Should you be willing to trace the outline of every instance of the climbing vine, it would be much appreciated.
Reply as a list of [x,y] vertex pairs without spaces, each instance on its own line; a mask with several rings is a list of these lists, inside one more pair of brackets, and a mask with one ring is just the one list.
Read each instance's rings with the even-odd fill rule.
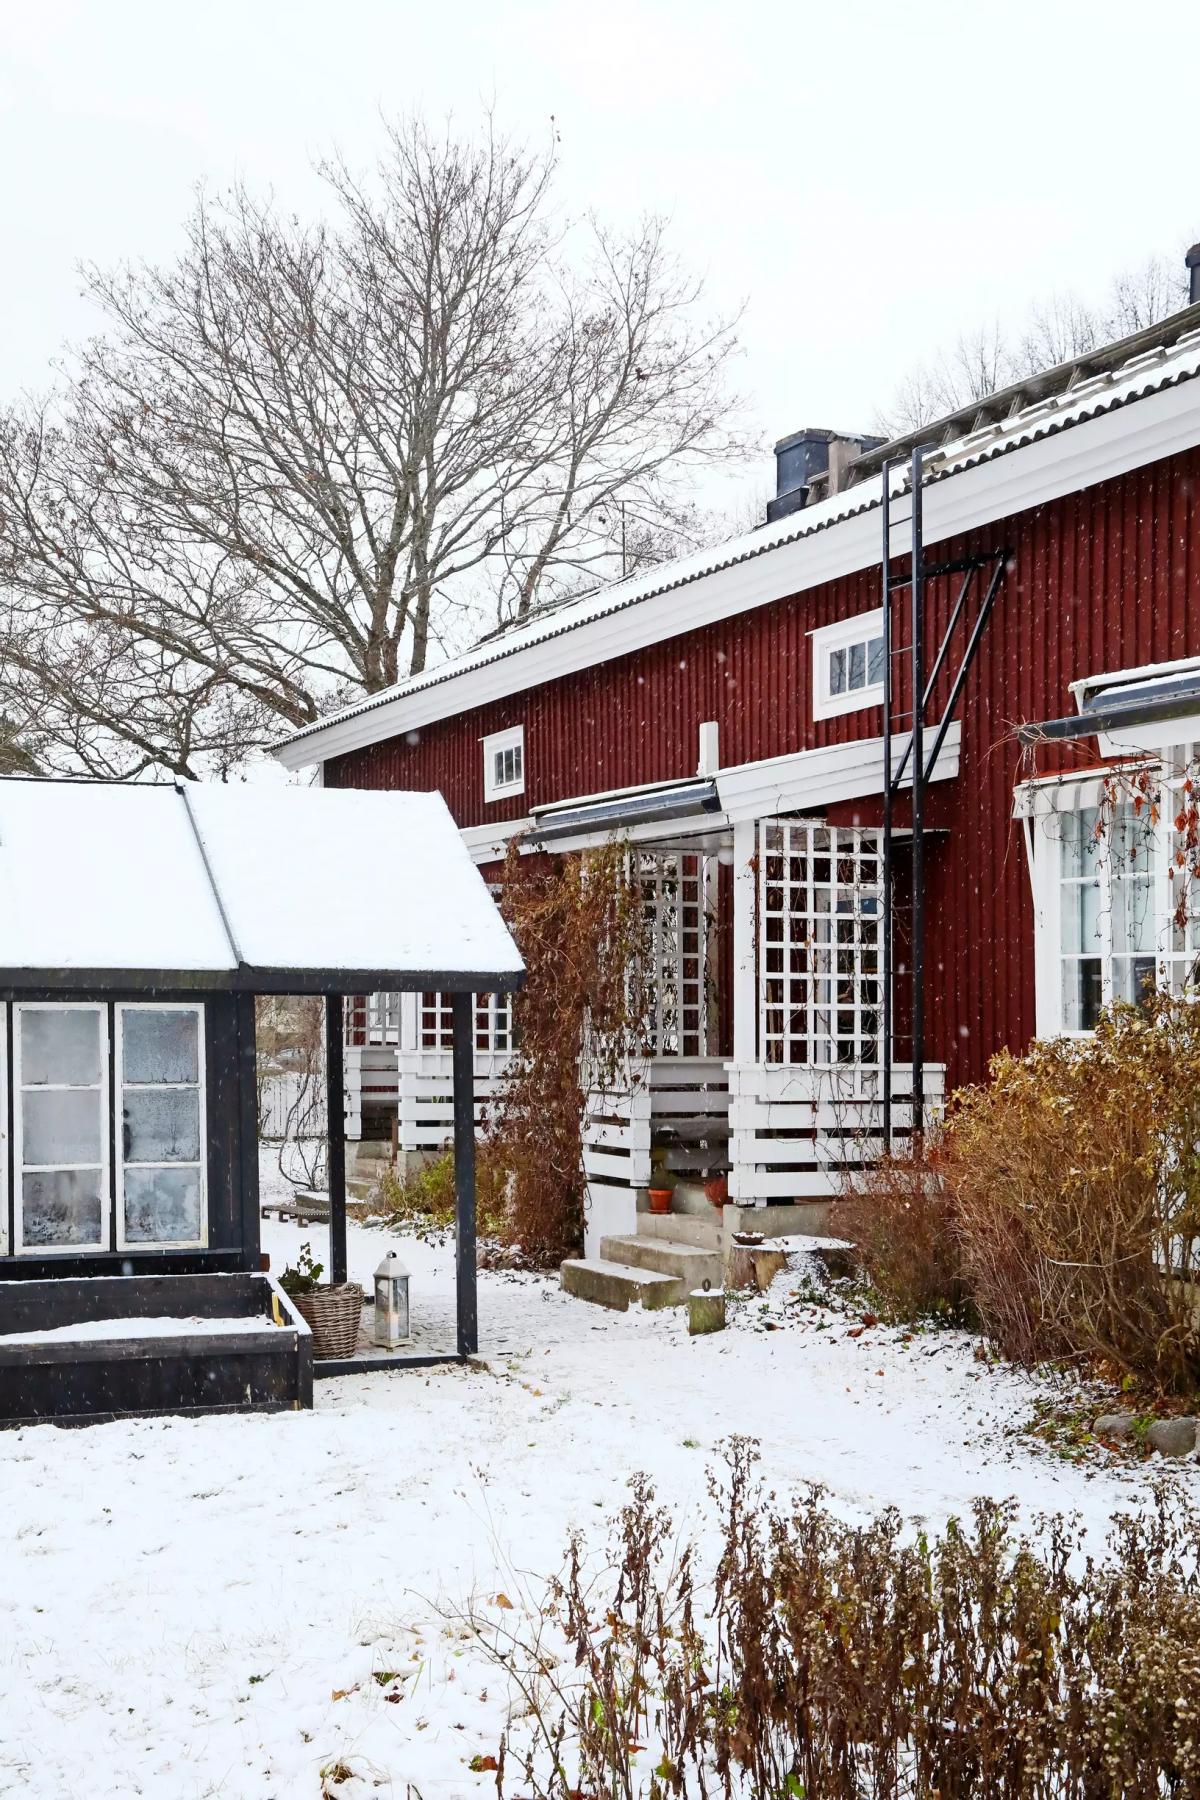
[[486,1158],[502,1171],[507,1185],[506,1232],[532,1262],[549,1266],[580,1247],[584,1224],[583,1129],[589,1091],[622,1088],[634,1080],[646,1041],[651,955],[641,890],[625,847],[616,841],[585,853],[557,856],[525,853],[512,841],[506,859],[499,904],[526,963],[526,979],[515,1008],[515,1050],[490,1121]]

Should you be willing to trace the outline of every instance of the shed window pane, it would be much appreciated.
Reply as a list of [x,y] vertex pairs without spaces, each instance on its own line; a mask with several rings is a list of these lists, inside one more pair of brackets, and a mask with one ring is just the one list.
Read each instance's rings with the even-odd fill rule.
[[51,1167],[67,1165],[98,1165],[102,1160],[102,1128],[101,1097],[98,1089],[27,1090],[22,1096],[23,1160],[26,1167]]
[[20,1013],[22,1085],[29,1087],[43,1085],[84,1086],[98,1083],[101,1075],[101,1021],[98,1009],[55,1008],[25,1008]]
[[124,1216],[126,1241],[130,1243],[185,1243],[198,1241],[201,1235],[201,1181],[199,1168],[142,1169],[127,1168],[124,1177]]
[[849,647],[849,687],[852,691],[860,689],[865,685],[866,675],[866,642],[858,642]]
[[199,1094],[195,1088],[130,1090],[126,1088],[123,1099],[124,1139],[124,1156],[127,1163],[198,1163],[200,1154]]
[[831,695],[838,695],[846,692],[847,674],[847,653],[845,649],[835,649],[830,653],[829,668],[829,691]]
[[870,685],[882,684],[884,677],[884,647],[882,635],[870,640],[867,646],[867,678]]
[[101,1170],[73,1170],[48,1172],[25,1172],[22,1178],[22,1243],[28,1248],[51,1248],[101,1244],[104,1211]]
[[196,1083],[198,1079],[198,1022],[196,1012],[146,1009],[128,1009],[123,1015],[123,1077],[126,1084]]

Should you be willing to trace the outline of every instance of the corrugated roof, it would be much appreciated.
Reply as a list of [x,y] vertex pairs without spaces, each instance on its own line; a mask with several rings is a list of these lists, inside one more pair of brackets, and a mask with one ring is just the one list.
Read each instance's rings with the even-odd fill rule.
[[[1158,326],[1108,348],[1117,360],[1105,367],[1105,351],[1097,351],[930,426],[927,435],[901,438],[862,459],[864,465],[907,454],[916,440],[936,446],[926,461],[925,486],[1200,375],[1200,306],[1194,306]],[[329,715],[281,740],[281,745],[299,742],[329,728],[562,636],[596,620],[652,600],[699,579],[765,555],[880,506],[883,476],[877,470],[849,489],[771,524],[602,588],[570,604],[482,642],[465,653]],[[907,467],[892,467],[890,484],[893,495],[908,491]],[[987,416],[1011,394],[1013,409],[999,417]],[[946,426],[972,422],[958,437],[946,437]],[[1056,375],[1062,379],[1060,388],[1045,391]],[[1032,389],[1035,398],[1020,403]]]

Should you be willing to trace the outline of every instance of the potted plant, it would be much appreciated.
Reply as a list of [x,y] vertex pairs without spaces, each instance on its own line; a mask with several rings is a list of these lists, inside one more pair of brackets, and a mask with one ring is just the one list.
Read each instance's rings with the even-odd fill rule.
[[652,1171],[648,1192],[651,1213],[659,1215],[669,1214],[671,1210],[675,1179],[672,1172],[661,1166],[655,1166]]
[[728,1175],[726,1171],[721,1171],[708,1177],[704,1183],[705,1197],[719,1213],[728,1202]]
[[310,1243],[301,1246],[296,1265],[285,1268],[279,1278],[280,1284],[312,1331],[314,1358],[323,1360],[352,1356],[357,1348],[363,1301],[361,1286],[357,1283],[322,1284],[324,1266],[313,1261]]

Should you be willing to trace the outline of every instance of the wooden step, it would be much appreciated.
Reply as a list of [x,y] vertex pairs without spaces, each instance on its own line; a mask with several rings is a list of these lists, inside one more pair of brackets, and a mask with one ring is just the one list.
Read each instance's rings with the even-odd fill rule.
[[675,1277],[647,1269],[632,1267],[602,1258],[580,1258],[564,1261],[560,1268],[560,1284],[563,1291],[585,1300],[624,1312],[632,1302],[639,1302],[647,1311],[685,1303],[688,1290],[687,1283]]
[[722,1258],[718,1252],[689,1245],[640,1235],[629,1237],[605,1237],[600,1244],[601,1258],[612,1263],[675,1277],[686,1284],[687,1293],[702,1288],[706,1280],[714,1290],[722,1287]]

